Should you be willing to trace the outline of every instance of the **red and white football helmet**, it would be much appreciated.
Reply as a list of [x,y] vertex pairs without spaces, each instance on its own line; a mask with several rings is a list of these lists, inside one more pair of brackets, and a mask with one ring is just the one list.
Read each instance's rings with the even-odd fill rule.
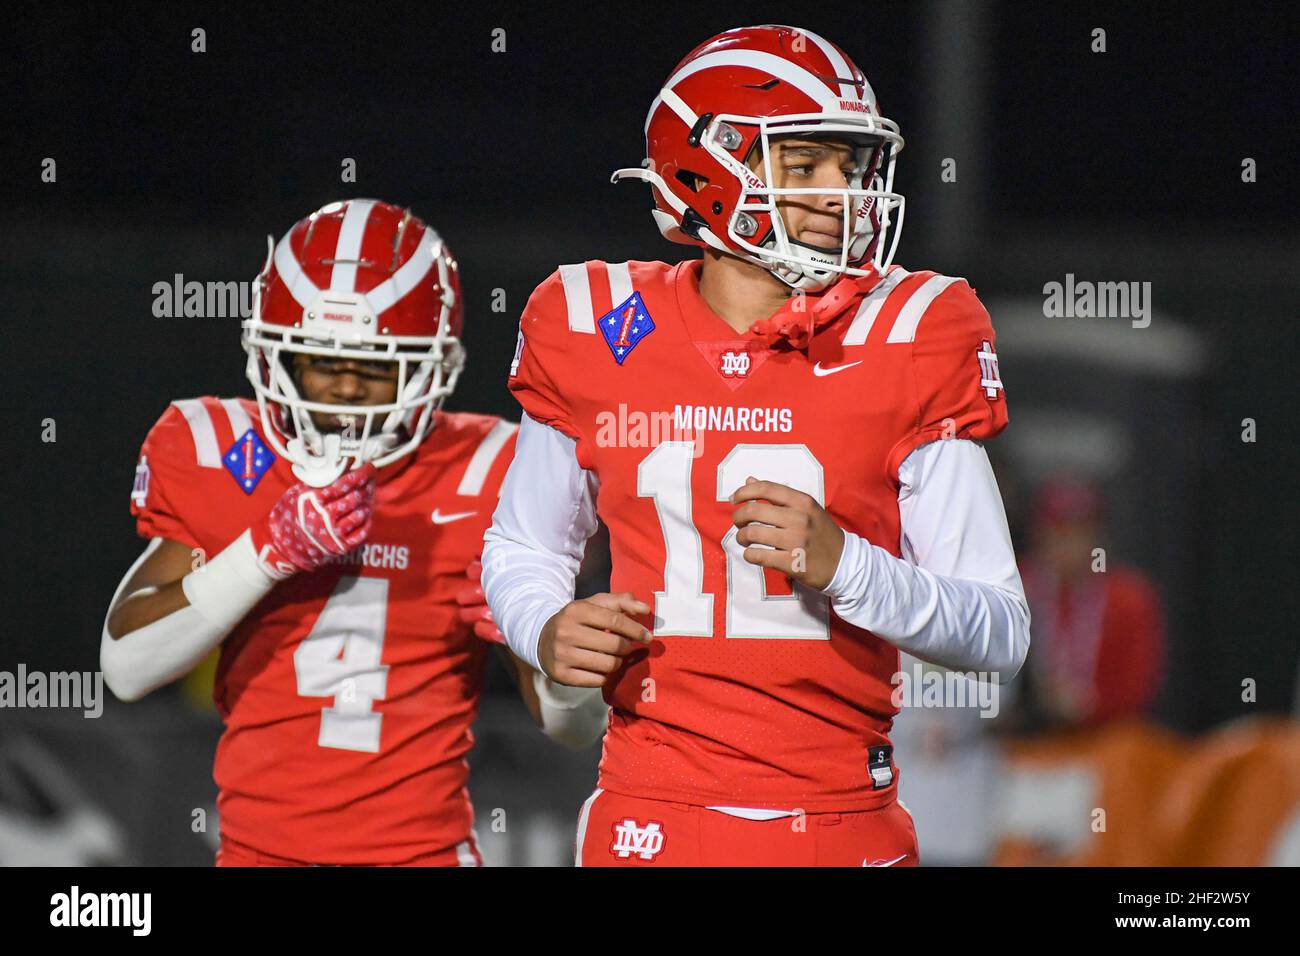
[[[376,200],[355,199],[329,204],[294,225],[277,244],[268,236],[268,258],[254,289],[252,318],[243,323],[243,345],[248,356],[246,372],[257,398],[266,436],[276,452],[291,461],[295,475],[312,485],[326,486],[347,470],[371,461],[378,468],[413,452],[434,426],[434,413],[453,390],[465,358],[459,338],[464,324],[457,264],[438,234],[410,211]],[[396,402],[379,405],[344,405],[306,401],[299,393],[292,368],[293,356],[300,354],[370,362],[393,361],[398,371]],[[351,424],[340,433],[323,432],[313,423],[309,412],[332,414]]]
[[[816,34],[788,26],[766,25],[729,30],[703,43],[679,63],[651,105],[646,121],[647,157],[643,168],[617,170],[612,179],[638,178],[653,185],[656,224],[669,240],[714,248],[765,267],[792,288],[812,292],[824,289],[837,277],[882,275],[892,260],[901,229],[905,199],[893,190],[895,159],[904,144],[896,123],[879,115],[874,93],[864,76],[841,49]],[[858,146],[857,165],[847,188],[773,188],[770,139],[798,134],[809,136],[835,135]],[[791,240],[775,205],[784,196],[839,194],[843,204],[843,239],[839,255]],[[756,154],[763,159],[757,175],[747,164]]]

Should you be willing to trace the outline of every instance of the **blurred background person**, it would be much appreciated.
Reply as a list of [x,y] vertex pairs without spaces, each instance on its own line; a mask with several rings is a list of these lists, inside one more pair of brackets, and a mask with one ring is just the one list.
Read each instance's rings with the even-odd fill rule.
[[1097,725],[1108,721],[1146,715],[1162,683],[1165,646],[1164,615],[1157,589],[1140,569],[1108,560],[1103,543],[1104,501],[1097,484],[1082,477],[1064,476],[1048,479],[1038,490],[1033,507],[1031,549],[1020,564],[1031,612],[1032,653],[1027,663],[1024,683],[1019,689],[1013,725],[1023,731]]

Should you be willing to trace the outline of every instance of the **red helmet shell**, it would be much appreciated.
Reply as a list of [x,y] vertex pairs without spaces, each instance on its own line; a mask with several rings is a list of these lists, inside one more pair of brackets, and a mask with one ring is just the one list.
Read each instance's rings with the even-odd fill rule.
[[[651,105],[646,122],[647,171],[623,170],[615,176],[646,179],[653,186],[657,223],[669,239],[723,250],[766,265],[792,285],[804,288],[826,285],[832,273],[869,274],[862,264],[873,259],[875,272],[883,272],[894,248],[886,245],[892,210],[901,211],[902,197],[892,191],[893,158],[904,145],[896,124],[880,115],[875,95],[862,72],[838,46],[815,34],[787,26],[767,25],[729,30],[699,45],[678,64]],[[774,198],[792,191],[779,189],[748,167],[748,161],[776,135],[839,135],[870,149],[859,173],[842,194],[848,202],[843,258],[838,264],[809,260],[803,252],[792,249],[772,211]]]
[[[277,245],[261,278],[260,321],[273,325],[298,326],[321,292],[361,293],[377,314],[356,316],[363,326],[356,330],[364,341],[375,335],[431,337],[441,334],[459,338],[463,327],[463,308],[456,262],[434,230],[409,211],[380,201],[353,199],[328,205],[296,223]],[[452,306],[443,320],[443,303],[449,294]],[[342,309],[334,321],[348,321]]]

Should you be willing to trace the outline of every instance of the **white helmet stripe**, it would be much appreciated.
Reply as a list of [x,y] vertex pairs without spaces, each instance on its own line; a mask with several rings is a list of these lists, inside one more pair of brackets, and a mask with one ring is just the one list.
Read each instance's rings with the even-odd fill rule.
[[425,277],[443,252],[441,239],[431,227],[426,226],[425,231],[415,252],[391,277],[365,294],[367,300],[376,311],[376,315],[388,309],[419,284]]
[[[814,74],[779,56],[760,51],[738,50],[728,50],[708,54],[692,61],[671,77],[663,86],[670,90],[687,77],[703,70],[721,66],[744,66],[765,72],[794,86],[822,107],[833,105],[837,92]],[[652,102],[645,124],[647,133],[650,121],[663,99],[662,94]]]
[[697,115],[672,89],[664,88],[660,94],[660,99],[672,109],[683,121],[689,128],[693,128],[698,119]]
[[[841,78],[840,87],[840,97],[856,100],[859,96],[851,81],[855,71],[840,52],[828,41],[811,31],[797,30],[816,45],[828,59],[835,76]],[[868,85],[863,98],[874,105],[874,97]]]
[[319,290],[309,277],[303,271],[290,246],[290,234],[286,234],[276,246],[274,257],[275,266],[281,280],[294,298],[304,309],[316,298]]
[[348,204],[340,229],[334,256],[335,262],[332,272],[329,287],[332,291],[351,292],[355,291],[355,281],[357,269],[356,261],[359,257],[366,224],[375,203],[369,200],[350,200]]

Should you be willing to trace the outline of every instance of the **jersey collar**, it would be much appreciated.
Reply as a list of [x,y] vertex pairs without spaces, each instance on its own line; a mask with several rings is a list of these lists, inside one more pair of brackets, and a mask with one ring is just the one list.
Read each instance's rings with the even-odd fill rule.
[[703,260],[695,259],[680,263],[676,268],[675,284],[679,308],[689,337],[697,341],[751,341],[756,338],[769,349],[785,342],[797,349],[806,349],[815,331],[829,324],[855,304],[859,298],[881,280],[881,276],[843,277],[820,294],[807,296],[800,302],[799,297],[793,297],[770,317],[753,324],[746,333],[738,333],[709,307],[699,291],[699,283]]

